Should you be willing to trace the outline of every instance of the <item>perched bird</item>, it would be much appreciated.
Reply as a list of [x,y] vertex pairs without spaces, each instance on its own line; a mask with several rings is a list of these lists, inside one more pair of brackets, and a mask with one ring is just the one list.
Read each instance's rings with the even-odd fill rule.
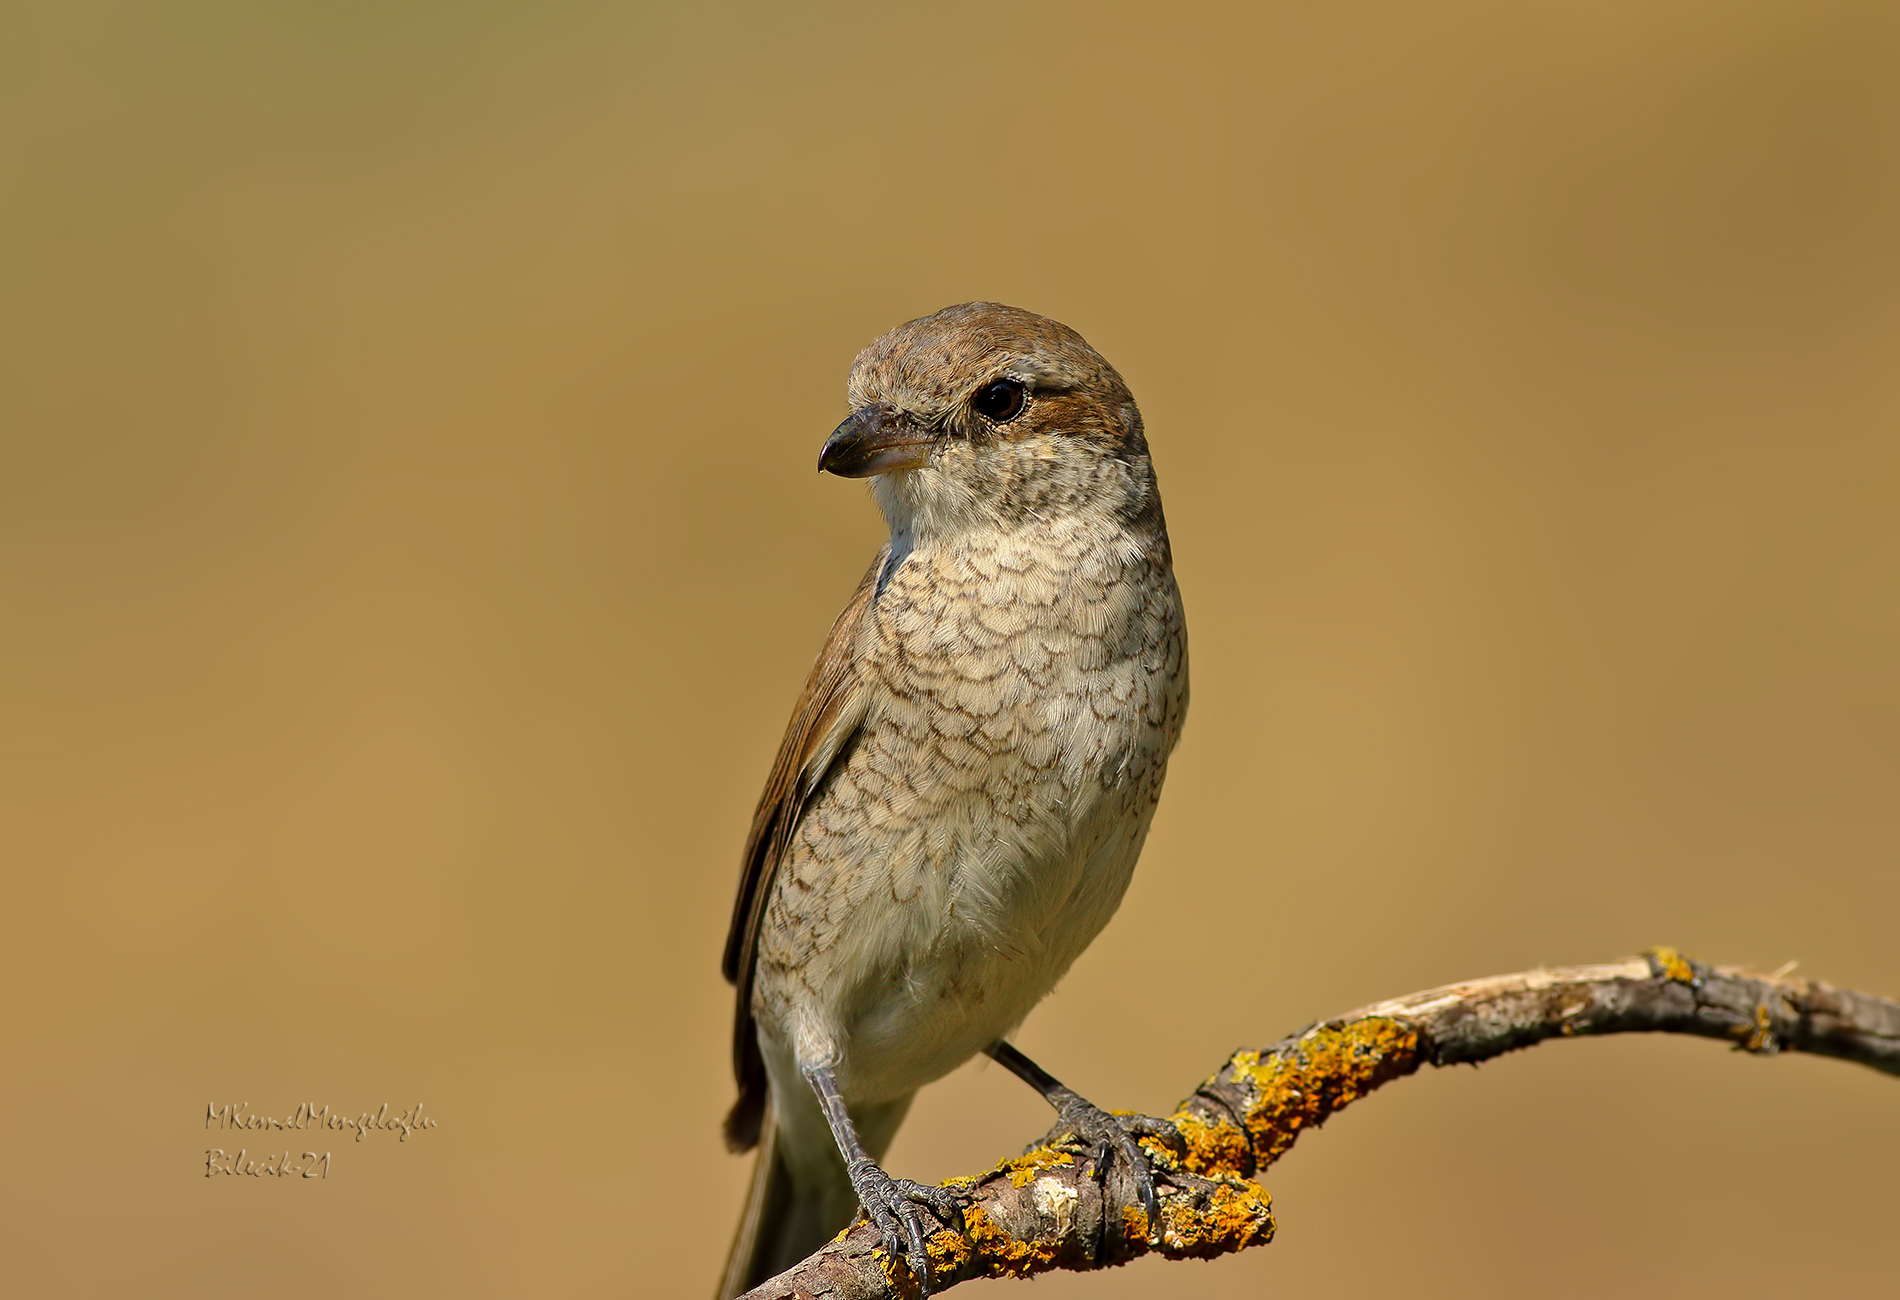
[[732,1150],[763,1146],[721,1291],[731,1297],[804,1258],[863,1210],[927,1288],[926,1215],[954,1227],[961,1211],[951,1192],[889,1176],[878,1166],[917,1089],[985,1051],[1050,1099],[1064,1133],[1126,1161],[1153,1224],[1153,1184],[1134,1137],[1150,1129],[1108,1115],[1065,1088],[1005,1041],[1113,915],[1122,898],[1152,819],[1189,700],[1185,618],[1140,413],[1120,375],[1071,328],[1021,309],[974,301],[898,326],[862,351],[849,374],[850,415],[823,444],[819,469],[869,481],[891,533],[832,629],[796,707],[751,825],[723,968],[737,989],[734,1060],[740,1095],[725,1125]]

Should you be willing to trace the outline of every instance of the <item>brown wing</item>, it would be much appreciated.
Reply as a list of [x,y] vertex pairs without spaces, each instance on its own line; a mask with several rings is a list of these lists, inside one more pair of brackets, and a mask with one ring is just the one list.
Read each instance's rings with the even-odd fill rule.
[[794,710],[754,816],[743,855],[742,872],[722,964],[723,976],[737,988],[732,1062],[741,1093],[725,1123],[726,1144],[735,1151],[749,1150],[758,1140],[766,1099],[766,1080],[751,1009],[751,991],[758,931],[776,870],[807,799],[858,727],[864,708],[852,651],[862,619],[872,602],[886,552],[882,550],[833,625]]

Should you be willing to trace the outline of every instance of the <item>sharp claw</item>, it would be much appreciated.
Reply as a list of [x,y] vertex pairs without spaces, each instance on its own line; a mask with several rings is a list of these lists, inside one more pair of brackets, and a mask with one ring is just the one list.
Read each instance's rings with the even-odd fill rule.
[[1159,1211],[1152,1173],[1145,1154],[1131,1135],[1126,1138],[1122,1153],[1124,1159],[1128,1161],[1139,1201],[1147,1219],[1149,1231],[1153,1233],[1159,1231]]
[[918,1279],[926,1295],[929,1291],[930,1273],[928,1254],[925,1246],[921,1220],[913,1208],[902,1217],[909,1236],[910,1253],[907,1258],[913,1273]]
[[884,1250],[889,1258],[896,1259],[903,1253],[903,1247],[896,1220],[887,1210],[880,1206],[874,1220],[879,1230]]

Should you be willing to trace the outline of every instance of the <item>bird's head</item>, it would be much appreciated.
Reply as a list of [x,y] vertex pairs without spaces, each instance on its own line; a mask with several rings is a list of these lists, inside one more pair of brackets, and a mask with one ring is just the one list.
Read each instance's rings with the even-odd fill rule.
[[1032,520],[1078,515],[1109,515],[1129,526],[1160,515],[1140,412],[1117,371],[1069,327],[1024,310],[983,301],[953,306],[895,328],[861,352],[851,371],[848,392],[852,413],[825,442],[818,467],[841,476],[871,478],[874,495],[894,529],[936,536],[974,528],[1013,528]]

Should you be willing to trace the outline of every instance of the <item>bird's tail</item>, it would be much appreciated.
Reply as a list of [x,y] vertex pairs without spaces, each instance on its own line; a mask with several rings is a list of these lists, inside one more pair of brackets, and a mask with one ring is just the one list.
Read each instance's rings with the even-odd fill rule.
[[790,1170],[781,1151],[775,1122],[768,1107],[764,1116],[752,1182],[717,1295],[717,1300],[731,1300],[810,1255],[839,1231],[849,1219],[849,1207],[838,1222],[830,1221],[839,1215],[835,1197],[795,1196]]

